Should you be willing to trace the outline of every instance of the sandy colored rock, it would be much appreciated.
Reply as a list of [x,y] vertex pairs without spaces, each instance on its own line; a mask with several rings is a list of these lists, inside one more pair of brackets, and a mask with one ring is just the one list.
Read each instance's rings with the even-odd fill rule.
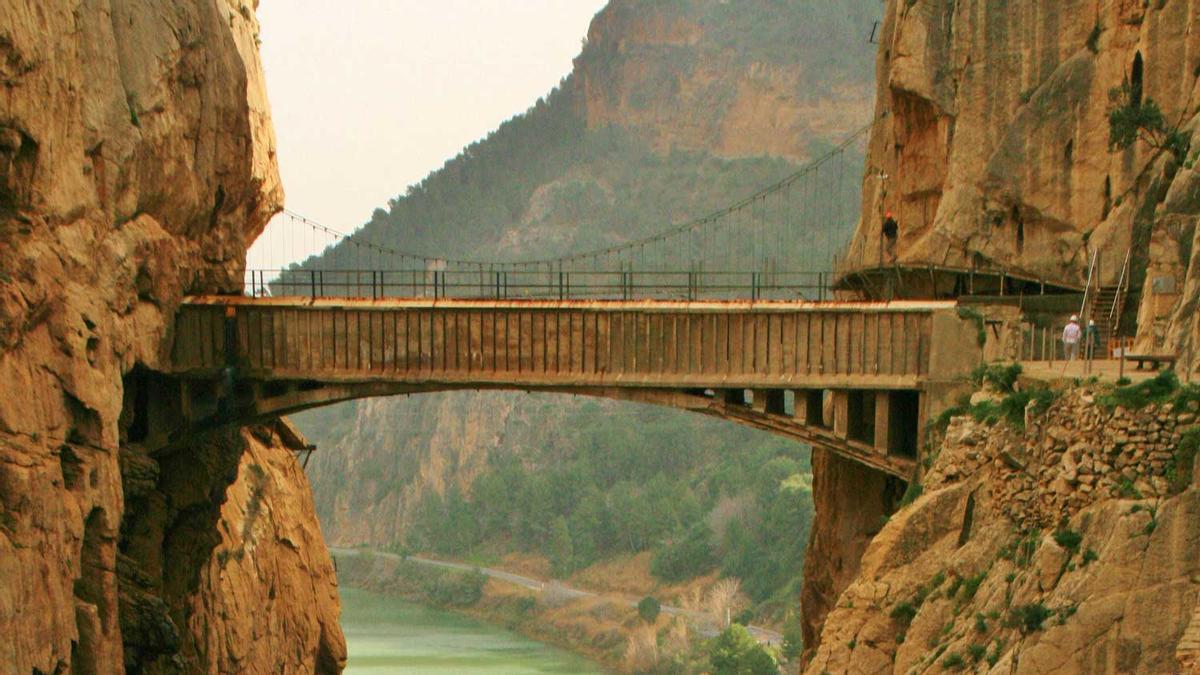
[[[1001,425],[989,428],[966,417],[954,419],[925,478],[925,495],[892,516],[864,552],[857,576],[846,586],[826,618],[805,672],[938,672],[956,654],[970,664],[972,650],[983,648],[995,664],[990,672],[1052,673],[1067,672],[1171,673],[1195,659],[1191,625],[1200,600],[1200,494],[1195,480],[1150,499],[1103,495],[1058,483],[1032,479],[1044,467],[1060,468],[1063,456],[1078,454],[1080,464],[1103,452],[1104,442],[1076,443],[1062,456],[1045,440],[1087,422],[1086,438],[1101,441],[1119,430],[1140,433],[1146,424],[1174,424],[1170,411],[1144,409],[1130,422],[1097,414],[1096,393],[1083,389],[1063,393],[1042,416],[1042,425],[1024,433]],[[968,451],[982,456],[974,470],[950,474],[945,466],[962,459]],[[1014,467],[1000,458],[1019,441],[1029,467]],[[1138,480],[1156,469],[1144,460],[1128,466]],[[962,439],[984,435],[984,443],[963,446]],[[1070,533],[1081,535],[1078,545],[1072,545]],[[873,651],[860,650],[865,639]]]
[[[845,269],[870,268],[894,263],[995,269],[1050,283],[1083,286],[1094,254],[1099,254],[1097,277],[1101,285],[1117,285],[1127,252],[1132,251],[1134,294],[1123,324],[1130,330],[1136,314],[1138,351],[1179,352],[1194,366],[1200,289],[1196,268],[1197,170],[1142,141],[1125,151],[1109,149],[1109,113],[1116,105],[1109,92],[1125,83],[1133,84],[1189,137],[1196,126],[1197,74],[1190,57],[1200,46],[1200,37],[1187,28],[1196,8],[1192,2],[1020,2],[1003,10],[982,0],[901,2],[889,0],[880,35],[876,108],[863,191],[863,218],[844,259]],[[899,225],[894,243],[882,234],[882,223],[890,212]],[[900,292],[928,293],[919,283]]]
[[[245,249],[283,202],[258,48],[255,3],[239,0],[116,0],[96,2],[0,0],[0,80],[5,108],[0,120],[0,473],[0,673],[114,672],[170,654],[197,639],[181,616],[192,589],[163,571],[193,571],[212,554],[225,489],[236,477],[240,447],[227,446],[208,467],[196,455],[149,459],[139,444],[147,407],[130,382],[146,382],[165,353],[176,306],[184,293],[232,291],[239,287]],[[205,518],[187,523],[187,545],[161,537],[180,520],[154,522],[154,514],[172,515],[181,503],[206,503]],[[260,581],[296,567],[282,555],[272,563],[259,557]],[[252,617],[222,611],[209,627],[231,632]],[[144,517],[130,518],[130,494],[147,494]],[[336,612],[336,598],[313,596],[325,618]],[[300,557],[313,563],[320,556],[320,542]],[[339,638],[330,633],[326,641],[333,654]]]

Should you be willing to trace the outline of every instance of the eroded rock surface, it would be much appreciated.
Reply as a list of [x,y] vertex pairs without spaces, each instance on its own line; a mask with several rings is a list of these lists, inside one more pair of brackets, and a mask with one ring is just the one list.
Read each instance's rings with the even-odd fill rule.
[[[121,672],[125,663],[149,664],[160,657],[175,668],[179,649],[197,643],[195,581],[172,587],[163,570],[200,570],[214,553],[216,527],[228,485],[236,479],[242,448],[233,438],[209,439],[213,451],[150,459],[139,446],[146,406],[128,393],[125,382],[161,363],[177,303],[185,293],[236,290],[246,248],[282,203],[272,132],[256,43],[255,3],[239,0],[0,0],[0,264],[0,636],[0,672]],[[214,628],[236,635],[240,623],[267,619],[225,609],[211,613]],[[260,581],[301,564],[275,555],[257,560]],[[132,519],[127,499],[139,493],[153,496],[147,511]],[[154,539],[191,518],[190,540]],[[336,657],[340,637],[327,630],[327,651]],[[222,517],[236,530],[240,513],[230,509]],[[335,600],[321,594],[322,612],[336,611]],[[177,520],[154,522],[147,513],[175,514]],[[295,478],[282,469],[272,475],[281,485]],[[312,565],[319,548],[299,557]]]
[[[1197,68],[1193,56],[1200,46],[1200,36],[1189,28],[1198,10],[1196,1],[1095,3],[1086,1],[993,3],[982,0],[889,0],[880,36],[876,110],[863,189],[863,219],[843,263],[849,270],[903,264],[1004,270],[1049,283],[1083,286],[1096,253],[1099,284],[1116,286],[1127,254],[1131,252],[1133,287],[1142,291],[1131,300],[1124,328],[1137,324],[1139,351],[1178,351],[1196,365],[1197,301],[1196,220],[1200,210],[1194,161],[1142,141],[1125,150],[1109,148],[1109,113],[1132,96],[1113,96],[1124,83],[1143,101],[1154,100],[1170,128],[1177,126],[1189,140],[1197,123]],[[889,213],[898,224],[891,236],[883,228]]]
[[[926,477],[924,496],[894,514],[865,551],[856,579],[840,594],[821,631],[820,645],[805,672],[907,673],[965,669],[996,673],[1108,672],[1137,673],[1178,672],[1195,660],[1195,630],[1189,629],[1200,602],[1200,474],[1178,442],[1158,464],[1154,434],[1195,434],[1195,411],[1165,406],[1115,414],[1100,406],[1090,390],[1067,392],[1023,432],[1002,426],[990,427],[966,417],[954,420]],[[1120,470],[1106,470],[1098,463],[1123,464]]]

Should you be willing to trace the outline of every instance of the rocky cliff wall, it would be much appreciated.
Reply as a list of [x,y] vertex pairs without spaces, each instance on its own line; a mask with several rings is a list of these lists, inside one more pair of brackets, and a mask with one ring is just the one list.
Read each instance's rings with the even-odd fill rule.
[[[129,384],[159,363],[169,339],[171,318],[182,294],[236,289],[246,248],[281,202],[270,122],[256,43],[255,4],[241,0],[139,0],[53,1],[1,0],[0,5],[0,390],[0,635],[0,672],[117,672],[164,655],[169,666],[182,644],[201,644],[188,604],[220,603],[197,593],[193,580],[173,591],[164,580],[165,571],[200,570],[215,550],[216,531],[228,485],[235,481],[243,446],[234,438],[208,439],[211,450],[150,459],[137,445],[146,407]],[[157,522],[126,507],[134,483],[177,520]],[[257,617],[220,610],[210,616],[225,632]],[[281,557],[259,568],[262,580],[296,564]],[[326,652],[337,655],[341,636],[325,631]],[[239,513],[228,511],[225,523],[236,530]],[[195,527],[172,528],[193,516]],[[277,471],[281,484],[295,477]],[[324,594],[322,606],[337,611]],[[172,532],[193,538],[172,541]],[[301,558],[317,560],[320,549]]]
[[[701,150],[725,157],[775,156],[800,161],[811,158],[822,143],[841,141],[870,120],[871,88],[868,69],[855,66],[855,56],[833,61],[825,70],[804,45],[819,44],[818,51],[836,50],[828,42],[844,39],[843,33],[824,29],[843,20],[854,32],[867,27],[875,8],[866,3],[833,4],[822,1],[785,9],[796,16],[779,16],[780,6],[749,6],[740,10],[705,0],[676,3],[649,3],[642,0],[613,0],[592,21],[583,52],[574,64],[575,104],[590,130],[615,125],[635,131],[659,150]],[[770,30],[773,14],[776,26],[786,25],[791,32],[788,40],[776,41]],[[735,11],[745,17],[761,16],[765,25],[742,25],[733,15]],[[861,51],[846,45],[845,54],[856,55]],[[764,49],[752,49],[756,40]]]
[[[1099,254],[1098,278],[1105,286],[1118,284],[1126,252],[1132,252],[1134,285],[1141,288],[1137,327],[1140,349],[1192,352],[1196,333],[1195,222],[1200,211],[1193,151],[1180,159],[1142,140],[1125,150],[1109,148],[1109,113],[1128,98],[1112,95],[1123,83],[1160,107],[1169,128],[1178,125],[1188,139],[1196,125],[1200,38],[1191,28],[1200,14],[1200,4],[1187,0],[1164,2],[1067,0],[1002,3],[940,0],[888,1],[879,47],[876,109],[863,192],[863,219],[846,256],[848,269],[902,263],[1001,268],[1049,281],[1083,286],[1094,254]],[[899,222],[894,244],[881,228],[888,212]]]
[[857,573],[825,620],[817,650],[805,672],[910,673],[969,669],[993,673],[1175,673],[1196,658],[1195,629],[1188,629],[1200,607],[1200,473],[1195,466],[1198,402],[1153,403],[1139,410],[1107,407],[1103,388],[1084,387],[1063,393],[1044,414],[1028,414],[1025,431],[1003,422],[991,427],[965,416],[953,420],[923,481],[924,495],[892,516],[866,550]]

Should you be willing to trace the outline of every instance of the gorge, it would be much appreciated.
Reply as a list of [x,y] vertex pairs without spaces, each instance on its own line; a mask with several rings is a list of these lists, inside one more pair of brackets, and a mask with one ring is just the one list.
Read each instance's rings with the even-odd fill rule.
[[[544,393],[448,392],[340,404],[284,419],[182,436],[170,421],[194,401],[174,362],[182,307],[201,297],[242,295],[246,250],[283,204],[253,1],[227,0],[0,1],[0,220],[0,672],[339,672],[346,664],[337,579],[382,583],[352,563],[336,570],[325,543],[491,561],[600,587],[625,602],[587,605],[568,620],[603,625],[568,635],[608,666],[665,673],[714,668],[707,656],[680,649],[668,619],[640,619],[625,596],[679,599],[736,578],[747,601],[743,617],[801,634],[804,651],[786,666],[810,672],[1183,672],[1200,667],[1200,475],[1193,467],[1197,443],[1195,222],[1200,206],[1190,138],[1197,122],[1195,2],[892,0],[880,4],[613,0],[594,20],[573,71],[551,94],[388,204],[353,236],[433,256],[520,260],[621,244],[733,202],[809,163],[868,123],[869,143],[840,167],[863,181],[856,228],[826,233],[839,253],[837,300],[956,300],[969,360],[1015,361],[1031,324],[1058,329],[1083,289],[1118,289],[1124,350],[1177,357],[1178,373],[1122,383],[1042,377],[992,364],[955,384],[967,397],[925,402],[906,480],[834,452],[663,409]],[[886,454],[899,448],[873,442],[890,421],[885,397],[866,399],[844,383],[804,411],[805,384],[768,398],[740,383],[676,392],[823,426]],[[542,601],[493,589],[461,609],[501,621]],[[297,263],[300,271],[350,264],[351,245]],[[423,577],[400,591],[447,593]],[[1121,135],[1122,112],[1142,125]]]

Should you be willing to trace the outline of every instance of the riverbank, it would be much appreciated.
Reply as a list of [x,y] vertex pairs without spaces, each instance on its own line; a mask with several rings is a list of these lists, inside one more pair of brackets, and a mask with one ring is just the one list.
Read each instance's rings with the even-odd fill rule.
[[527,639],[515,633],[456,613],[437,610],[362,589],[342,587],[340,591],[343,628],[346,636],[349,658],[345,675],[372,675],[376,673],[400,673],[486,675],[537,675],[563,673],[598,675],[604,672],[599,666],[568,651]]
[[[699,648],[723,627],[720,619],[704,609],[712,594],[702,590],[715,579],[699,580],[693,588],[675,587],[669,596],[683,600],[684,606],[665,606],[649,621],[639,613],[636,606],[641,597],[609,588],[600,591],[567,586],[558,582],[530,577],[527,564],[520,573],[418,557],[408,561],[395,554],[353,549],[333,549],[338,559],[341,583],[420,602],[448,606],[454,611],[512,630],[533,639],[569,649],[616,671],[630,672],[669,662],[682,666],[697,665],[703,658]],[[778,633],[762,627],[753,630],[760,642],[778,644],[782,639]],[[479,570],[477,592],[468,581]],[[638,588],[636,571],[630,573],[632,585]],[[438,578],[441,574],[460,580],[452,582]]]

